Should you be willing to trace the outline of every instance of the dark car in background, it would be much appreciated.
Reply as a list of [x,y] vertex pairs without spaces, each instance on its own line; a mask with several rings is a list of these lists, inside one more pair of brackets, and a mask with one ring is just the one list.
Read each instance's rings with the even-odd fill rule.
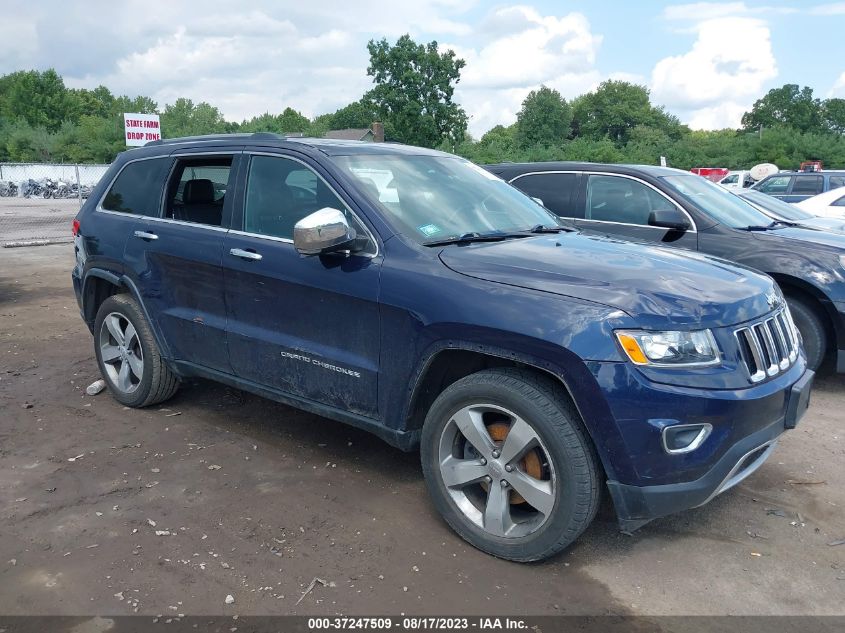
[[491,165],[486,168],[534,198],[541,199],[546,207],[559,216],[571,220],[576,227],[593,232],[715,255],[765,272],[775,279],[786,297],[803,338],[809,366],[817,370],[827,359],[842,373],[845,369],[845,236],[792,226],[775,221],[725,189],[689,172],[653,166],[560,162]]
[[[774,220],[793,226],[817,230],[845,233],[845,219],[826,217],[820,217],[807,212],[797,205],[784,202],[779,199],[755,190],[732,190],[733,194],[738,196]],[[843,195],[845,195],[845,189],[843,189]]]
[[[782,434],[797,424],[808,405],[812,381],[789,309],[773,280],[748,268],[703,255],[682,253],[574,231],[530,198],[469,161],[440,152],[394,144],[282,138],[272,133],[191,138],[155,142],[119,155],[75,220],[73,283],[82,317],[92,333],[95,357],[113,397],[128,407],[150,406],[171,397],[184,377],[200,376],[371,431],[398,448],[420,450],[423,474],[433,502],[446,521],[471,544],[498,557],[522,561],[545,559],[567,546],[592,522],[604,491],[610,491],[621,526],[630,531],[657,517],[703,504],[743,480],[764,463]],[[275,502],[296,503],[298,495],[292,484]]]
[[822,172],[780,172],[770,175],[754,184],[751,188],[790,203],[799,202],[816,195],[830,190],[845,186],[845,171],[824,171]]

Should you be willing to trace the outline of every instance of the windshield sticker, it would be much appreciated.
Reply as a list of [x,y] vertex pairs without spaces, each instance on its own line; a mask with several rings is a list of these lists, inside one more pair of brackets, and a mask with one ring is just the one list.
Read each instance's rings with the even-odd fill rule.
[[430,237],[437,234],[443,230],[435,224],[428,224],[421,226],[417,229],[427,237]]

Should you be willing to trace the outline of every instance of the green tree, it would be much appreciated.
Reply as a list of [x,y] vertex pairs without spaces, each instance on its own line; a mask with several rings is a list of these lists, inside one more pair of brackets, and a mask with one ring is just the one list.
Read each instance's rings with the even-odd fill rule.
[[522,107],[517,116],[516,131],[516,140],[519,146],[524,147],[535,145],[551,145],[560,144],[569,136],[571,123],[573,118],[572,109],[558,91],[542,85],[540,89],[531,91],[522,103]]
[[278,125],[280,133],[289,133],[296,132],[303,133],[307,131],[310,125],[310,120],[299,112],[287,106],[284,111],[278,116]]
[[609,80],[601,83],[595,91],[580,96],[573,101],[573,135],[593,139],[609,138],[620,146],[626,143],[632,130],[638,126],[665,127],[680,127],[677,119],[669,116],[660,108],[651,106],[648,88],[623,81]]
[[223,117],[217,108],[205,102],[194,104],[192,100],[184,98],[179,98],[172,104],[167,104],[161,114],[161,125],[162,135],[166,138],[170,138],[208,134],[224,132],[226,127]]
[[453,101],[454,88],[460,79],[460,72],[466,61],[457,57],[452,49],[440,54],[436,40],[424,45],[415,43],[407,34],[400,37],[392,47],[386,39],[368,42],[370,61],[367,71],[376,85],[364,97],[374,104],[380,119],[384,122],[387,135],[402,142],[433,148],[444,141],[459,143],[466,133],[467,116],[463,109]]
[[80,116],[86,115],[90,116],[107,117],[114,112],[115,102],[115,98],[110,91],[106,87],[101,85],[93,90],[81,89],[69,89],[69,95],[72,102],[73,120],[77,121]]
[[324,137],[327,132],[332,128],[333,120],[333,116],[330,112],[316,116],[310,123],[306,132],[306,136],[317,138]]
[[331,129],[338,129],[357,128],[359,129],[370,128],[373,122],[377,121],[379,117],[376,106],[369,100],[363,98],[359,100],[341,108],[331,115]]
[[824,130],[824,118],[821,100],[813,97],[813,90],[808,87],[799,88],[798,84],[786,84],[779,88],[772,89],[763,97],[754,103],[750,112],[746,112],[742,118],[742,126],[748,131],[758,130],[760,127],[767,128],[778,126],[786,126],[802,132],[819,132]]
[[112,109],[112,113],[122,116],[123,113],[138,113],[153,114],[158,112],[158,107],[157,103],[147,96],[138,96],[133,98],[124,95],[115,98]]
[[61,78],[52,68],[43,72],[34,71],[19,71],[0,78],[0,117],[12,120],[20,119],[25,121],[34,128],[44,128],[51,132],[58,130],[64,120],[72,117],[72,99]]
[[823,114],[826,126],[831,131],[840,134],[845,134],[845,99],[841,98],[831,98],[823,101]]

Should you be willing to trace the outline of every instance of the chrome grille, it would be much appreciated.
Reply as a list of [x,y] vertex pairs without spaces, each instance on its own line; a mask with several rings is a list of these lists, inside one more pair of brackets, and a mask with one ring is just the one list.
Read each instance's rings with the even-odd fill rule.
[[751,382],[755,383],[776,375],[790,367],[798,356],[799,342],[797,331],[788,308],[783,308],[772,316],[748,326],[737,329],[735,335],[739,343],[740,355],[750,378]]

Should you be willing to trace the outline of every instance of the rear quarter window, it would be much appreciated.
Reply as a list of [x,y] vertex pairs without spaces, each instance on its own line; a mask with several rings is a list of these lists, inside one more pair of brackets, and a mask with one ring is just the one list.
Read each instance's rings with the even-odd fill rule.
[[558,216],[569,218],[584,218],[583,209],[575,209],[576,190],[578,183],[578,175],[573,173],[543,173],[523,176],[512,181],[513,185],[528,195],[542,200],[544,206]]
[[101,204],[102,209],[110,211],[143,216],[159,216],[163,180],[168,162],[166,157],[141,160],[129,163],[124,167],[107,192]]

